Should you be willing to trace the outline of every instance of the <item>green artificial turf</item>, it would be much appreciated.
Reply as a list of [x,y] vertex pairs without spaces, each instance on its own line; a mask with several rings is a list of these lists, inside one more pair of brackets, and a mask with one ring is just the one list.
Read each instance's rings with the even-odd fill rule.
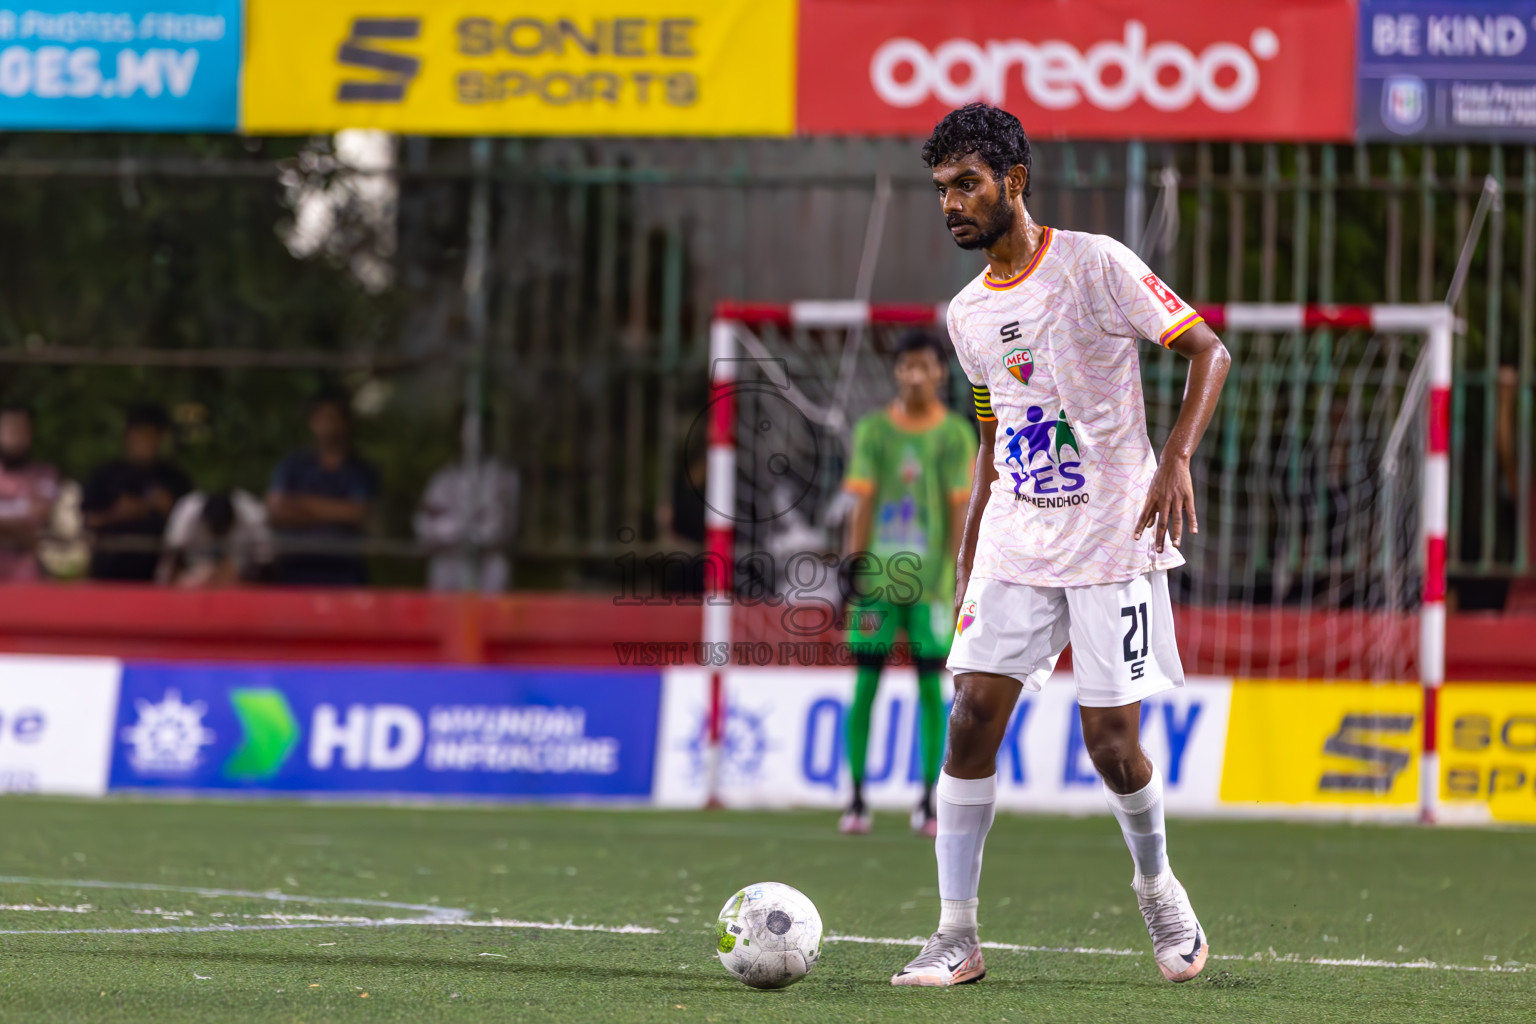
[[[1459,831],[1222,821],[1173,821],[1171,857],[1207,928],[1213,953],[1245,957],[1210,961],[1202,978],[1176,987],[1158,976],[1130,887],[1130,861],[1112,819],[1000,816],[989,840],[980,901],[984,940],[1040,946],[1138,950],[1137,955],[989,950],[986,980],[953,990],[892,989],[887,980],[913,953],[908,947],[831,941],[810,977],[784,992],[750,991],[728,976],[712,955],[711,927],[722,902],[744,883],[775,879],[798,886],[818,904],[829,934],[902,939],[931,931],[937,905],[931,844],[906,833],[902,816],[882,816],[872,837],[838,837],[831,814],[343,806],[290,803],[82,802],[9,797],[0,801],[0,875],[56,881],[0,883],[0,931],[47,932],[0,935],[0,1021],[659,1021],[1034,1021],[1531,1021],[1536,1013],[1536,835],[1521,831]],[[467,910],[469,923],[498,919],[657,928],[658,934],[473,927],[463,923],[344,926],[325,917],[429,919]],[[421,909],[77,884],[87,880],[411,903]],[[304,929],[206,933],[60,934],[63,929],[180,928],[308,924]],[[1321,965],[1275,957],[1432,961],[1484,971]]]

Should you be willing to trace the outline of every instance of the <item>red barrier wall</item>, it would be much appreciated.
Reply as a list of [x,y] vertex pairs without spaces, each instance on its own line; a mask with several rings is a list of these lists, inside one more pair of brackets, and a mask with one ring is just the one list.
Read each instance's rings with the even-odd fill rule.
[[[691,644],[699,638],[703,610],[697,605],[627,606],[601,594],[525,593],[489,598],[378,590],[235,589],[219,591],[182,591],[132,586],[44,585],[0,587],[0,652],[106,655],[137,659],[616,665],[616,643]],[[1352,647],[1340,631],[1350,629],[1351,619],[1283,610],[1239,612],[1178,607],[1181,649],[1188,672],[1213,675],[1338,677],[1352,675]],[[1536,617],[1477,614],[1451,615],[1448,626],[1447,662],[1450,679],[1484,681],[1536,681]],[[1386,628],[1411,650],[1417,626],[1411,618],[1400,618]],[[842,638],[829,633],[817,639],[835,643]]]
[[331,662],[615,664],[614,641],[697,641],[702,611],[696,606],[618,607],[610,597],[554,593],[483,598],[383,590],[236,589],[217,591],[183,591],[132,586],[0,586],[0,651],[104,655],[143,659],[247,660]]

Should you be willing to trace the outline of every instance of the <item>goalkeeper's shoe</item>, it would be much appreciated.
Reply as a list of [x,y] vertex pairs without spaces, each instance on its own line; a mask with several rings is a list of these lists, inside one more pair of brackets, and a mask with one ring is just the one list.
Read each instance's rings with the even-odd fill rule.
[[839,820],[838,831],[843,834],[853,834],[860,835],[869,834],[872,829],[872,817],[868,809],[858,808],[849,808]]
[[1138,895],[1138,902],[1152,939],[1155,960],[1164,977],[1173,982],[1188,981],[1199,975],[1206,963],[1209,950],[1206,936],[1193,910],[1188,896],[1181,883],[1170,875],[1169,882],[1160,894],[1153,896]]
[[949,933],[940,931],[931,936],[917,957],[891,979],[893,985],[945,987],[979,981],[985,977],[985,967],[981,948],[975,932]]

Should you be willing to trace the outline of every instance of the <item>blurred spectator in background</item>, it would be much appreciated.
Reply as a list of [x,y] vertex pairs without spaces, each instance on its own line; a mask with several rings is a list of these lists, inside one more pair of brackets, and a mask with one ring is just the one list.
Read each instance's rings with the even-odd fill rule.
[[[509,588],[510,571],[506,548],[515,532],[519,497],[519,478],[517,472],[493,457],[483,457],[477,468],[469,466],[463,457],[462,433],[459,460],[438,470],[430,479],[414,518],[415,535],[431,550],[427,583],[432,590],[499,592]],[[488,424],[482,432],[491,433]]]
[[673,544],[685,547],[702,547],[705,539],[705,514],[704,487],[707,470],[707,447],[698,444],[693,451],[682,448],[673,477],[670,504],[660,525],[662,534],[669,537]]
[[[345,397],[327,392],[316,399],[310,407],[309,426],[315,445],[287,456],[274,471],[265,500],[269,521],[277,536],[279,552],[274,564],[273,580],[287,585],[358,586],[367,583],[367,566],[360,554],[312,550],[329,544],[343,551],[364,537],[369,516],[381,490],[376,469],[352,451],[350,407]],[[297,549],[283,552],[284,542],[294,542]]]
[[202,588],[228,586],[255,580],[272,559],[272,541],[265,507],[261,500],[243,490],[207,492],[195,491],[180,499],[171,514],[164,538],[164,548],[157,575],[159,582],[185,588]]
[[[123,457],[98,466],[86,479],[81,503],[85,524],[100,544],[93,549],[89,576],[99,580],[154,581],[159,559],[158,545],[175,502],[192,488],[188,475],[161,456],[170,422],[162,407],[150,404],[131,408],[126,419]],[[128,542],[115,550],[112,541]]]
[[17,583],[37,580],[42,576],[36,552],[36,544],[49,519],[60,490],[59,474],[55,466],[32,460],[33,424],[31,410],[16,404],[0,405],[0,582]]
[[[690,555],[703,549],[705,538],[705,486],[707,466],[707,447],[701,442],[690,447],[686,441],[677,450],[670,491],[670,501],[658,510],[657,524],[659,537],[670,547],[662,559],[660,579],[651,576],[640,581],[641,590],[661,586],[661,594],[671,597],[703,595],[705,562],[703,558],[671,557],[678,553]],[[688,436],[689,425],[681,422],[680,427],[684,438]],[[774,582],[770,580],[763,584],[771,589]]]

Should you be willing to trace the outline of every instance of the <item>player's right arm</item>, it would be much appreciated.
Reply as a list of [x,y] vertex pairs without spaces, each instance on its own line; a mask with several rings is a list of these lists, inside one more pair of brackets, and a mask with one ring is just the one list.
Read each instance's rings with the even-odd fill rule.
[[955,614],[958,618],[970,577],[981,523],[992,487],[998,476],[994,460],[994,448],[997,426],[996,418],[984,419],[977,417],[980,437],[972,475],[972,483],[957,555],[956,571]]
[[963,527],[960,534],[956,559],[955,615],[958,619],[972,570],[980,526],[993,485],[998,476],[994,460],[994,447],[997,429],[997,418],[992,408],[985,369],[973,358],[963,329],[959,297],[950,304],[946,317],[948,332],[962,370],[970,383],[979,436],[979,442],[971,474],[969,497],[965,507]]
[[965,458],[965,453],[973,448],[974,436],[970,426],[957,417],[952,417],[946,425],[951,430],[956,442],[953,455],[945,458],[943,466],[947,515],[945,536],[947,557],[953,562],[957,560],[964,532],[974,475],[973,462]]

